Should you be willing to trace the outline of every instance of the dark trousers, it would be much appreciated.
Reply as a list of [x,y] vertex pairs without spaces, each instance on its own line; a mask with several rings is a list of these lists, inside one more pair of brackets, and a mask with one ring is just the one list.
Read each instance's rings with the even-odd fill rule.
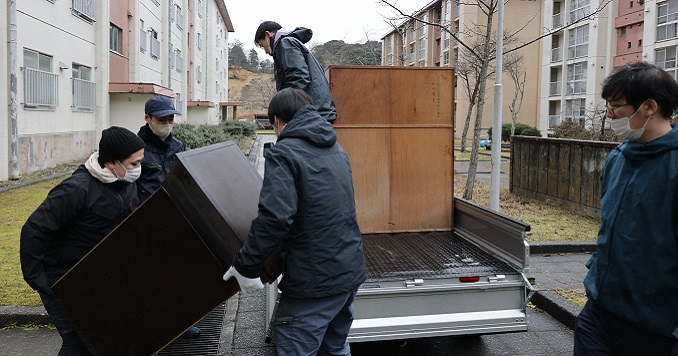
[[589,300],[576,319],[574,333],[574,356],[603,355],[655,355],[678,356],[678,339],[659,335],[641,328],[604,310]]
[[282,293],[274,321],[276,351],[277,355],[287,356],[291,355],[300,356],[350,355],[350,349],[347,339],[348,334],[353,321],[353,309],[352,304],[358,288],[352,291],[330,297],[301,299],[287,297]]
[[57,356],[81,356],[90,355],[86,347],[76,332],[74,328],[68,319],[65,312],[56,298],[40,293],[41,299],[45,308],[57,330],[62,338],[62,346]]

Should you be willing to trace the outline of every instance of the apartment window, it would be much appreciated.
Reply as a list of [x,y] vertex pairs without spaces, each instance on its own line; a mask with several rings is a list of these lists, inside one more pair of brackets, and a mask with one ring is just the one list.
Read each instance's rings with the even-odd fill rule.
[[566,94],[578,94],[586,92],[587,68],[587,62],[581,62],[568,65],[567,80],[567,90]]
[[589,33],[588,24],[571,30],[569,33],[568,54],[568,59],[578,58],[587,56],[588,52],[588,45]]
[[202,79],[201,65],[200,67],[199,64],[196,68],[196,79],[197,83],[201,83]]
[[561,9],[561,3],[559,2],[554,2],[553,5],[553,26],[554,28],[561,27],[563,24],[563,15]]
[[661,41],[678,37],[678,0],[669,0],[669,1],[657,4],[657,41]]
[[631,1],[629,3],[629,8],[633,8],[634,3],[635,2]]
[[110,38],[109,45],[110,50],[114,51],[118,53],[122,53],[122,29],[118,27],[111,23],[110,25],[109,38]]
[[202,38],[201,33],[197,33],[197,37],[196,42],[197,48],[200,52],[202,48]]
[[448,67],[449,67],[450,61],[450,55],[449,51],[445,51],[444,53],[443,51],[443,66]]
[[620,36],[621,38],[625,38],[626,36],[627,31],[626,27],[622,27],[620,30]]
[[421,59],[423,60],[419,60],[418,65],[420,67],[424,67],[425,65],[425,60]]
[[23,71],[24,77],[24,103],[25,107],[47,107],[52,108],[58,106],[58,75],[51,73],[52,69],[52,56],[28,49],[24,49],[23,53],[24,65]]
[[567,100],[566,99],[565,119],[570,119],[573,123],[584,124],[585,120],[586,112],[585,99],[583,98]]
[[202,4],[202,0],[198,0],[197,5],[197,13],[200,18],[202,18],[202,10],[203,6]]
[[95,0],[72,0],[72,13],[77,16],[89,22],[95,21],[96,11],[96,4]]
[[416,20],[412,25],[411,33],[410,38],[410,42],[414,42],[417,37],[416,34]]
[[419,48],[418,58],[423,59],[426,57],[426,39],[424,38],[421,39],[420,38],[418,42]]
[[180,116],[183,109],[183,102],[181,98],[181,94],[180,93],[176,93],[175,95],[176,97],[175,104],[175,108],[179,113]]
[[445,3],[445,19],[446,23],[447,23],[451,22],[452,18],[452,7],[451,0],[446,0]]
[[446,49],[450,47],[450,35],[448,31],[443,30],[443,48]]
[[552,41],[551,58],[551,62],[555,62],[560,61],[563,59],[563,49],[561,43],[561,36],[559,35],[552,35]]
[[572,0],[571,4],[570,15],[570,23],[580,20],[591,14],[590,13],[590,0]]
[[72,65],[73,105],[73,108],[83,110],[94,110],[96,106],[96,83],[92,81],[92,68],[74,63]]
[[181,56],[181,51],[178,49],[176,49],[176,68],[177,72],[181,72],[183,69],[183,59]]
[[418,30],[420,38],[426,35],[427,33],[427,26],[426,22],[428,22],[428,15],[424,15],[423,20],[423,22],[420,22],[420,25]]
[[176,58],[173,54],[173,44],[171,43],[170,42],[168,46],[169,60],[169,68],[171,69],[175,67],[175,58]]
[[630,49],[631,47],[631,42],[627,42],[627,49]]
[[678,70],[677,59],[676,52],[677,54],[677,46],[672,46],[668,47],[660,48],[655,50],[655,64],[666,71],[674,77],[678,79],[678,75],[677,74]]
[[141,52],[145,52],[147,50],[148,42],[148,38],[147,40],[148,35],[145,26],[144,20],[140,19],[139,25],[140,27],[139,39],[140,49]]
[[158,59],[160,55],[160,43],[158,39],[158,32],[151,28],[149,31],[150,35],[150,42],[151,46],[150,50],[150,54],[152,58]]
[[175,4],[176,23],[177,29],[178,27],[181,31],[183,29],[184,19],[184,18],[181,7],[180,6]]

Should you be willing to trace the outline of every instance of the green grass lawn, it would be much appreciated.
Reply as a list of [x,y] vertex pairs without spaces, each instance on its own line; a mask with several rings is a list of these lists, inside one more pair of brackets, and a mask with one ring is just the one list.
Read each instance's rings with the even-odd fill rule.
[[[46,197],[50,189],[64,178],[59,178],[0,193],[0,306],[14,305],[31,306],[41,306],[39,297],[23,280],[20,267],[19,254],[19,241],[21,228],[28,217]],[[527,242],[558,241],[595,241],[599,222],[596,220],[550,206],[544,203],[530,201],[511,195],[506,189],[500,192],[500,209],[502,213],[531,224],[531,232]],[[490,187],[485,182],[475,182],[474,201],[482,205],[489,206]],[[466,178],[465,176],[455,176],[455,196],[462,196]]]
[[30,215],[42,202],[46,197],[50,189],[65,178],[59,178],[0,193],[0,306],[12,305],[33,306],[40,306],[41,302],[37,294],[23,280],[20,266],[19,253],[19,244],[21,228]]

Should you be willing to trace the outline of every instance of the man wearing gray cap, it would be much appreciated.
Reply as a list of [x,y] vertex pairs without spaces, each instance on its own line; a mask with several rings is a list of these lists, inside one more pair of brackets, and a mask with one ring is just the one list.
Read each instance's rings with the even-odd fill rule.
[[139,205],[135,182],[139,176],[144,155],[144,142],[132,132],[124,128],[114,126],[103,130],[98,152],[94,153],[67,178],[50,191],[46,199],[29,217],[21,230],[20,249],[20,262],[25,281],[38,292],[46,310],[62,338],[62,346],[59,355],[86,355],[87,351],[50,287],[133,211]]

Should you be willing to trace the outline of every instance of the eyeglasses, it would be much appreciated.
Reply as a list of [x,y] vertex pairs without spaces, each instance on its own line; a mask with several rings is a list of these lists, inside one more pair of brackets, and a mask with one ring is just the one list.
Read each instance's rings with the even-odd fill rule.
[[614,114],[614,111],[622,107],[632,105],[633,104],[627,103],[619,105],[610,105],[606,103],[606,108],[608,113],[613,114]]

